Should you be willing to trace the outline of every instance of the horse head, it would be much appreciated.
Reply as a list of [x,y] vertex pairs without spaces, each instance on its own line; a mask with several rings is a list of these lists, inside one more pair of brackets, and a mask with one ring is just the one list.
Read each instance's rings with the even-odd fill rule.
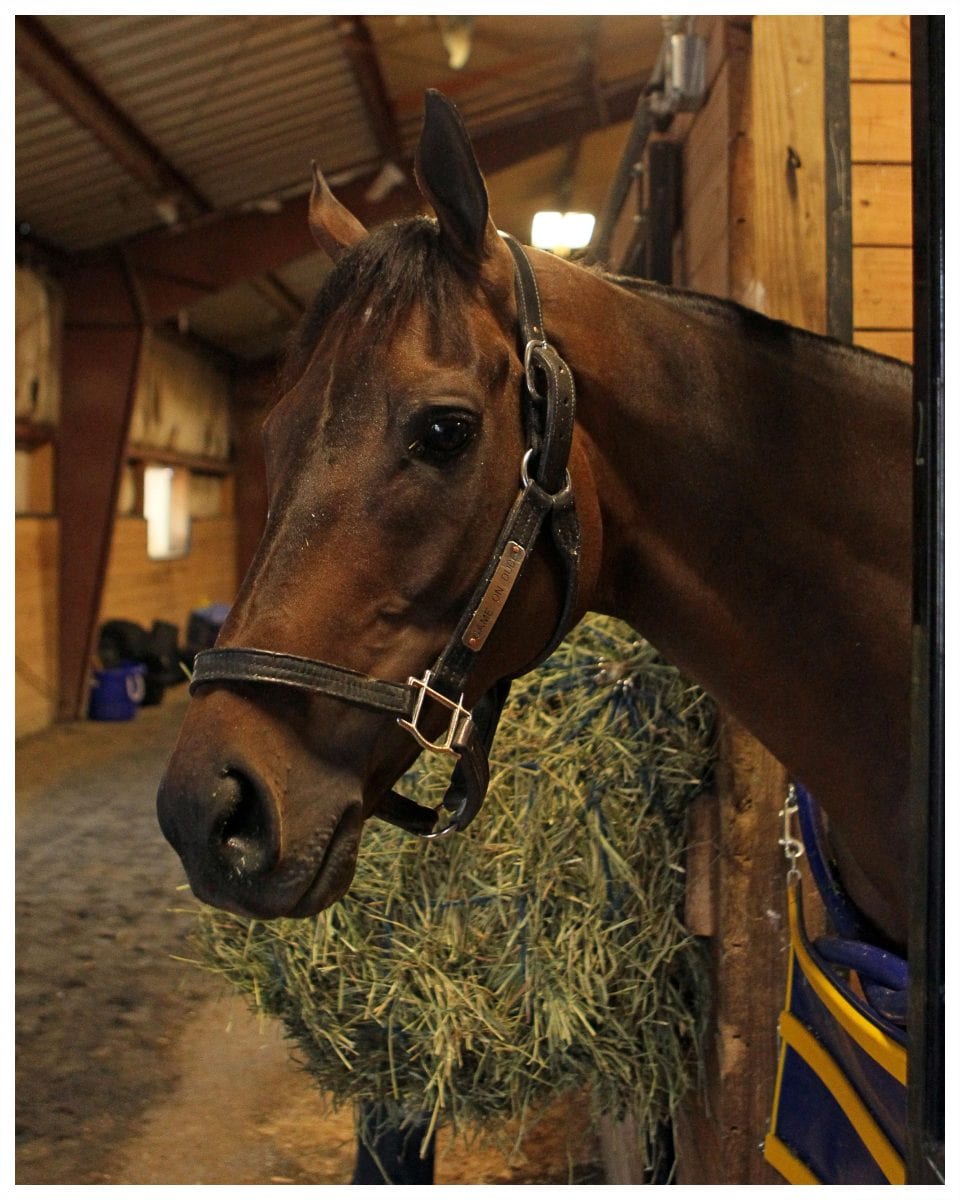
[[426,744],[460,759],[446,803],[458,828],[474,816],[485,787],[485,753],[509,679],[527,670],[582,614],[596,538],[587,460],[573,431],[573,380],[543,334],[535,281],[524,253],[499,234],[489,215],[487,190],[459,116],[438,93],[429,93],[416,164],[418,184],[437,219],[416,218],[370,233],[338,202],[315,169],[310,229],[335,262],[294,339],[284,373],[284,391],[263,426],[269,502],[263,538],[214,649],[198,659],[190,707],[158,794],[159,823],[183,861],[195,894],[214,905],[261,917],[314,914],[342,896],[352,880],[364,819],[378,815],[419,832],[435,831],[435,817],[392,790]]

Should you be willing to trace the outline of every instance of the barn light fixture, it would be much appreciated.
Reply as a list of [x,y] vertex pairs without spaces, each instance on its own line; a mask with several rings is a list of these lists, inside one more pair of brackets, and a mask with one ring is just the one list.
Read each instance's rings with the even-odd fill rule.
[[539,211],[533,218],[531,239],[534,246],[550,250],[558,254],[564,254],[587,245],[590,241],[595,223],[595,217],[592,213],[544,211]]
[[435,18],[440,30],[442,40],[448,56],[448,65],[453,70],[461,70],[469,60],[472,48],[474,28],[474,16],[442,15]]

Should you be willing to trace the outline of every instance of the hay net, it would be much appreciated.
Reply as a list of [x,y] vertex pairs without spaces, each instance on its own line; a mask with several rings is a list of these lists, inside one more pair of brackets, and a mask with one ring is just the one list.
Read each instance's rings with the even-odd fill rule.
[[[510,1117],[524,1127],[558,1091],[588,1088],[592,1116],[635,1116],[642,1136],[652,1134],[697,1077],[707,978],[701,948],[681,925],[685,809],[706,783],[715,757],[713,704],[622,623],[594,616],[582,622],[544,665],[515,683],[491,754],[491,786],[481,815],[465,833],[428,843],[373,820],[366,825],[355,879],[347,897],[315,918],[262,922],[202,908],[194,932],[200,960],[246,994],[259,1012],[280,1018],[317,1085],[334,1104],[380,1102],[396,1123],[441,1119],[462,1132]],[[415,776],[414,792],[420,803],[438,803],[449,768],[427,761]]]

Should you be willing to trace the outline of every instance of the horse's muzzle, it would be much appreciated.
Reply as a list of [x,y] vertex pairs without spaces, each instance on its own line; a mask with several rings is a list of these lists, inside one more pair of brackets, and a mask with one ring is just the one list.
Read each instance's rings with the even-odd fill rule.
[[179,854],[194,894],[203,902],[240,914],[264,919],[312,915],[338,900],[347,890],[354,873],[362,823],[361,801],[354,788],[335,776],[321,793],[314,765],[307,788],[295,786],[288,770],[270,771],[252,766],[241,752],[222,758],[224,746],[211,736],[191,736],[189,719],[158,790],[157,811],[162,833]]
[[185,795],[168,772],[158,792],[157,811],[163,834],[181,857],[193,893],[203,902],[241,915],[264,919],[311,916],[332,904],[346,892],[354,873],[362,821],[360,803],[350,804],[332,820],[325,821],[308,840],[284,853],[281,848],[276,811],[244,773],[230,769],[203,797]]

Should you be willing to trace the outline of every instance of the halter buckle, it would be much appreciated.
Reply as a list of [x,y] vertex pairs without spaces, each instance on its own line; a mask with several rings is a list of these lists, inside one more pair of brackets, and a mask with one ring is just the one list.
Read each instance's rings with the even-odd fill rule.
[[[472,721],[471,713],[463,704],[463,693],[456,702],[430,686],[432,675],[431,670],[425,670],[423,678],[408,677],[407,685],[419,691],[410,720],[397,717],[398,725],[410,733],[422,748],[437,753],[446,754],[458,760],[461,755],[456,742],[462,742],[463,723]],[[443,739],[436,742],[430,740],[419,729],[419,721],[424,702],[427,696],[451,712],[449,724]]]
[[538,390],[535,368],[534,355],[548,348],[548,344],[545,339],[532,338],[526,344],[524,350],[524,369],[527,387],[531,395],[536,399],[542,401],[547,398]]

